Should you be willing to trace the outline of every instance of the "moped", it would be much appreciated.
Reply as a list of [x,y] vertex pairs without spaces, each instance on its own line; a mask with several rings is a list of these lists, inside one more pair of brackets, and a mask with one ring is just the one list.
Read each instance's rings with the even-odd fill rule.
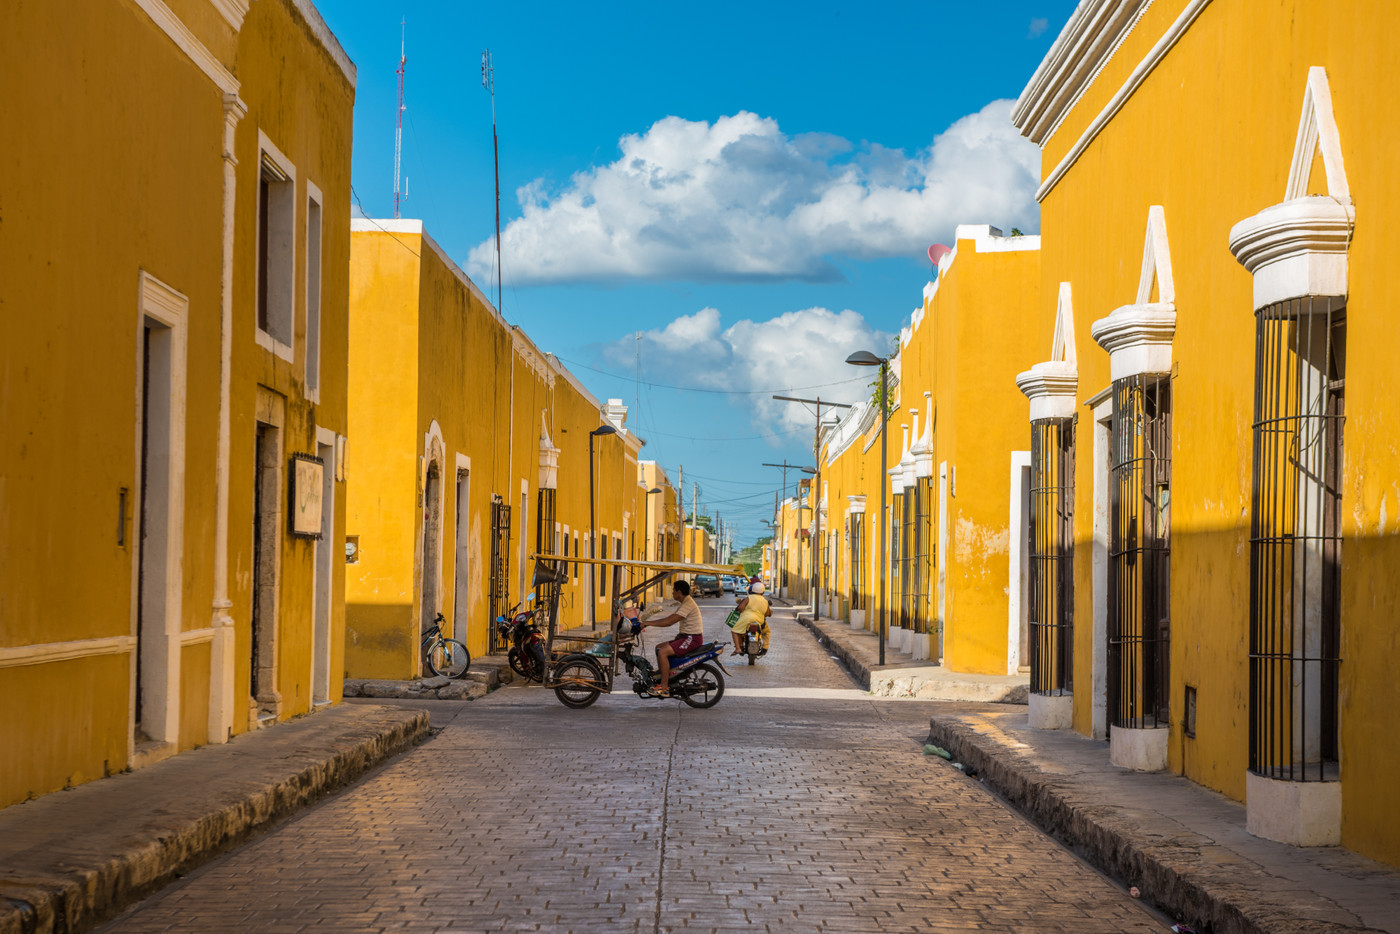
[[[610,659],[614,652],[633,682],[632,689],[639,697],[653,697],[649,690],[657,685],[658,673],[655,663],[641,653],[641,622],[634,607],[622,612],[612,632],[586,652],[565,656],[555,666],[556,697],[566,706],[579,709],[591,705],[601,693],[600,686],[609,686],[601,659]],[[717,641],[704,644],[692,652],[671,658],[669,697],[679,699],[689,706],[701,709],[713,707],[723,696],[725,685],[723,671],[728,672],[719,660],[725,644]]]
[[[495,624],[502,638],[511,641],[507,655],[510,666],[515,672],[528,680],[539,682],[543,680],[545,669],[544,637],[535,619],[542,608],[538,606],[529,610],[520,610],[522,603],[518,603],[504,615],[496,617]],[[523,602],[527,603],[535,600],[537,594],[532,591]]]

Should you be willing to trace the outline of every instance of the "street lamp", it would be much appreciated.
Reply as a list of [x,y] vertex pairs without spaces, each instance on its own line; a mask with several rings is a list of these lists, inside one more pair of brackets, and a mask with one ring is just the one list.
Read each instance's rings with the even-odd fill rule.
[[[605,424],[596,428],[589,433],[589,483],[590,517],[589,539],[590,543],[590,558],[597,559],[596,539],[595,489],[594,478],[594,450],[593,439],[597,436],[615,435],[618,431],[612,424]],[[596,584],[596,576],[598,572],[598,566],[593,563],[590,578],[590,597],[593,608],[588,617],[596,622],[596,598],[591,594]]]
[[880,403],[880,441],[881,447],[879,548],[880,558],[879,611],[878,615],[879,665],[883,666],[885,662],[887,611],[885,591],[886,587],[886,521],[888,480],[887,476],[887,464],[886,425],[888,404],[887,393],[888,385],[887,374],[889,357],[880,357],[868,351],[857,351],[847,358],[846,363],[853,365],[880,367],[878,398]]

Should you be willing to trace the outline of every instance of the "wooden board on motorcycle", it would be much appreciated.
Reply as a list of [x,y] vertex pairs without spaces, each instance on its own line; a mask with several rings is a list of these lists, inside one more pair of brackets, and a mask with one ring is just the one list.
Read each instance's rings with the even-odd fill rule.
[[[590,706],[600,694],[611,693],[620,665],[633,680],[632,690],[640,697],[653,696],[648,689],[656,683],[653,663],[634,649],[638,647],[640,595],[674,575],[743,574],[741,565],[712,565],[571,556],[537,553],[530,555],[535,564],[532,585],[539,594],[546,619],[546,667],[543,686],[554,690],[561,703],[574,709]],[[718,702],[724,689],[721,643],[708,643],[696,651],[673,659],[671,669],[671,694],[691,707],[708,708]],[[561,569],[574,564],[596,568],[610,597],[610,612],[606,621],[593,618],[590,625],[564,630],[559,627],[559,596],[569,577]]]

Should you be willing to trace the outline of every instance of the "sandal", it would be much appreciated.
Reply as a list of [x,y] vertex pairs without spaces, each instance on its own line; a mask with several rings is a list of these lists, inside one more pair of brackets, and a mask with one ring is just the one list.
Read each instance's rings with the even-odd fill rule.
[[669,689],[653,686],[647,689],[648,696],[655,698],[670,698],[670,694]]

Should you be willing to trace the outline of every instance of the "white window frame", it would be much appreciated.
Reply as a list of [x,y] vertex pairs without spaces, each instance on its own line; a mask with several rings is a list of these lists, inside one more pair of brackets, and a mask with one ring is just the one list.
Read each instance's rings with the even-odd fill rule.
[[322,272],[324,261],[324,200],[321,190],[308,179],[306,183],[305,206],[306,221],[304,235],[306,264],[304,274],[304,379],[306,398],[316,405],[320,403],[322,330]]
[[[254,269],[255,340],[257,344],[290,364],[294,357],[296,310],[296,254],[296,167],[268,138],[261,128],[258,132],[259,158],[257,167],[258,181],[256,203]],[[284,177],[282,183],[291,184],[290,214],[284,230],[280,225],[275,238],[280,242],[284,240],[288,254],[285,261],[289,270],[284,299],[289,305],[283,314],[279,315],[280,323],[285,329],[286,341],[281,340],[277,333],[279,329],[267,330],[258,325],[256,314],[257,297],[260,293],[262,285],[258,259],[264,247],[261,241],[261,215],[266,208],[261,199],[261,179],[266,165]],[[269,326],[273,325],[271,295],[269,301]],[[274,236],[270,231],[269,240]]]

